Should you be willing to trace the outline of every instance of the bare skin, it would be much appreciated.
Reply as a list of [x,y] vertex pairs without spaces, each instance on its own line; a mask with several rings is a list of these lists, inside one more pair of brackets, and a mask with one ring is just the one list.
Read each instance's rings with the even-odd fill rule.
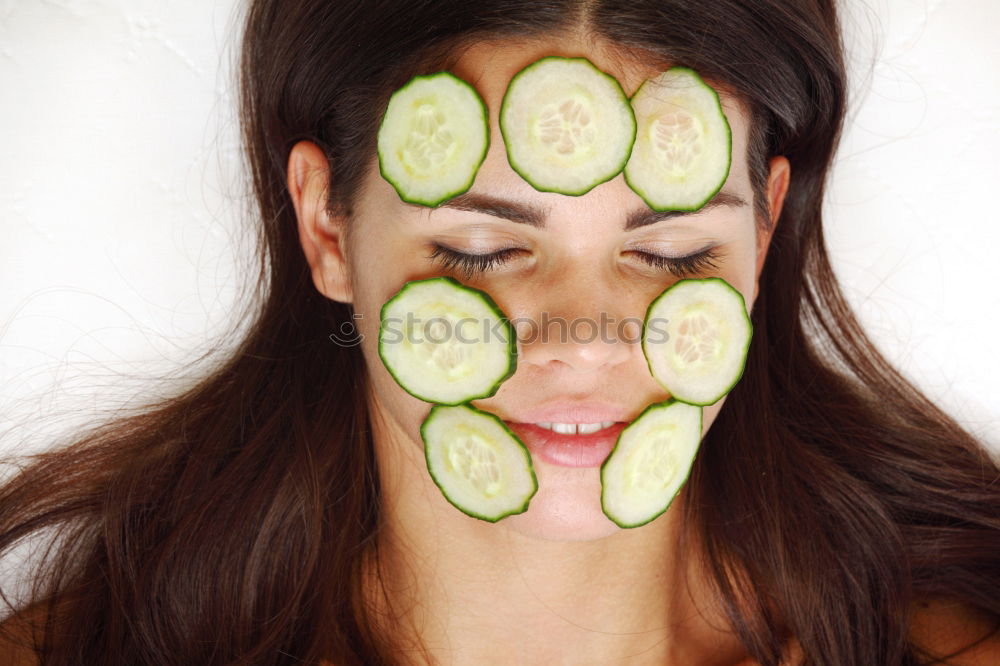
[[[392,608],[401,645],[426,644],[435,663],[736,664],[746,655],[709,599],[695,566],[695,553],[681,551],[676,541],[683,495],[660,518],[638,529],[621,530],[601,513],[599,470],[563,468],[534,460],[539,489],[527,512],[490,524],[464,515],[446,501],[427,473],[419,427],[430,407],[404,392],[384,369],[376,350],[379,307],[407,281],[446,273],[428,257],[430,240],[466,252],[487,253],[513,243],[526,250],[505,265],[461,281],[488,292],[510,317],[598,318],[601,311],[616,318],[642,317],[649,302],[678,277],[636,259],[636,250],[682,257],[713,243],[722,255],[707,275],[719,275],[741,292],[751,308],[771,236],[757,234],[746,157],[747,117],[734,99],[722,97],[733,132],[733,165],[723,191],[741,198],[747,205],[713,208],[625,233],[622,225],[630,212],[649,209],[619,176],[579,197],[537,192],[510,168],[503,149],[497,114],[508,82],[517,71],[545,55],[585,56],[619,81],[630,96],[645,79],[663,71],[635,61],[620,62],[588,40],[573,35],[541,42],[478,44],[467,50],[452,71],[478,89],[490,109],[491,148],[470,192],[546,208],[546,228],[538,229],[478,212],[407,205],[379,175],[375,155],[354,212],[353,232],[344,239],[348,222],[323,210],[329,174],[325,155],[313,144],[301,141],[291,152],[288,174],[302,243],[317,288],[329,298],[353,304],[364,339],[360,346],[371,378],[370,402],[385,503],[386,527],[380,546],[387,599],[373,593],[371,603],[383,612]],[[557,397],[596,400],[627,408],[633,419],[647,404],[670,397],[650,376],[638,344],[539,341],[521,346],[518,370],[493,397],[473,404],[512,421],[528,406]],[[791,174],[787,159],[774,158],[766,193],[774,220],[778,217]],[[704,410],[704,431],[710,428],[725,399]]]

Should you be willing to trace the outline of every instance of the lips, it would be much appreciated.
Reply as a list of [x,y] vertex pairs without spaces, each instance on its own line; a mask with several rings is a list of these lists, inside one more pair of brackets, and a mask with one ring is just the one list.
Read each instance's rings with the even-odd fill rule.
[[624,422],[616,422],[611,426],[590,434],[563,434],[528,423],[511,422],[507,421],[506,424],[537,458],[554,465],[567,467],[586,468],[598,467],[605,461],[614,447],[621,432],[629,423]]
[[[562,398],[508,415],[504,422],[527,447],[534,457],[553,465],[578,468],[592,468],[601,466],[614,448],[620,433],[636,416],[635,410],[616,405],[612,402],[596,400],[584,401]],[[611,426],[601,428],[595,432],[566,434],[535,424],[602,424],[611,421]]]
[[521,423],[539,423],[543,422],[572,423],[595,423],[608,421],[617,422],[628,422],[634,418],[634,411],[605,402],[560,401],[539,406],[509,415],[509,421]]

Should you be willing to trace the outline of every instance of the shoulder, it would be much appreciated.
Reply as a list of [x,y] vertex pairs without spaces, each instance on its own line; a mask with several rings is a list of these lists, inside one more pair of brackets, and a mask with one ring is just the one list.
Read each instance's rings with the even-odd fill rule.
[[[913,606],[910,627],[909,640],[921,666],[1000,666],[1000,618],[963,603],[939,599],[931,599],[918,602]],[[786,644],[785,655],[780,664],[790,666],[806,663],[803,649],[798,641],[792,637]],[[759,662],[748,658],[733,666],[759,666]]]
[[961,602],[954,602],[942,599],[928,599],[915,604],[911,619],[910,640],[922,664],[948,666],[995,666],[1000,663],[1000,618]]

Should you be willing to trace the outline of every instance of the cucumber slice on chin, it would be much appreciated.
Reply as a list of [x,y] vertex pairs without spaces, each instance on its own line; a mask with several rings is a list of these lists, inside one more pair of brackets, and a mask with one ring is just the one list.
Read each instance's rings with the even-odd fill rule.
[[702,408],[671,399],[650,405],[630,424],[620,434],[614,449],[601,467],[602,509],[606,516],[622,528],[634,528],[648,523],[666,511],[687,479],[701,441],[702,431]]
[[538,487],[530,454],[526,447],[497,416],[464,404],[455,406],[434,405],[421,427],[421,436],[425,444],[425,458],[430,475],[446,499],[454,506],[469,516],[490,522],[496,522],[507,516],[525,512]]

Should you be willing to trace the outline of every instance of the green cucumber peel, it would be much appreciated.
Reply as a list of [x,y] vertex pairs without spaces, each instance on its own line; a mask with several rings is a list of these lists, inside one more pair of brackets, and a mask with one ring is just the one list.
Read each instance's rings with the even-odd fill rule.
[[[641,334],[643,352],[651,375],[677,400],[693,405],[706,406],[713,404],[729,393],[742,377],[753,333],[753,326],[741,293],[720,277],[682,279],[663,290],[647,307]],[[678,332],[681,326],[672,324],[669,316],[664,317],[668,323],[668,338],[665,342],[649,343],[650,321],[659,313],[666,314],[661,306],[668,299],[683,295],[683,291],[699,285],[710,287],[699,304],[686,306],[685,311],[699,315],[694,310],[697,305],[701,304],[709,324],[716,327],[709,334],[725,329],[727,324],[731,328],[724,340],[733,346],[723,351],[728,351],[727,364],[715,375],[709,374],[704,382],[709,388],[694,386],[699,378],[694,374],[700,369],[692,366],[685,377],[683,372],[668,372],[669,345],[676,344],[670,337],[686,334]],[[695,332],[696,346],[700,342]]]
[[485,102],[471,85],[447,71],[415,76],[406,84],[393,93],[388,103],[378,131],[377,149],[380,175],[395,188],[401,200],[409,203],[433,207],[470,189],[488,151],[490,140],[487,108]]
[[[703,409],[670,398],[664,401],[652,403],[645,408],[636,419],[622,430],[614,447],[600,469],[602,491],[601,500],[602,512],[619,527],[629,529],[646,525],[664,513],[671,505],[686,483],[702,440]],[[665,451],[659,441],[635,440],[657,426],[657,420],[661,420],[660,431],[670,426],[673,432],[686,426],[687,430],[676,435]],[[666,478],[657,472],[668,472]]]
[[[516,334],[507,316],[486,292],[468,286],[449,276],[440,276],[409,281],[384,303],[380,311],[379,356],[390,375],[408,393],[426,402],[450,405],[491,397],[516,370],[518,358]],[[497,341],[488,343],[481,339],[475,342],[458,342],[456,347],[442,348],[432,341],[409,345],[406,339],[413,331],[403,330],[403,338],[395,342],[387,341],[391,331],[387,326],[393,311],[400,317],[413,313],[413,307],[423,304],[423,299],[431,299],[425,308],[431,319],[447,319],[447,315],[459,311],[462,315],[476,309],[474,319],[500,330]],[[462,370],[462,363],[469,366],[459,380],[468,380],[463,384],[449,376],[451,371]],[[453,362],[456,354],[462,357],[449,368],[442,368],[437,361],[442,355],[445,362]],[[432,364],[422,354],[431,354]],[[493,335],[488,330],[484,337]],[[451,338],[458,339],[454,331]],[[474,368],[471,361],[478,361]]]
[[636,122],[628,97],[616,79],[598,68],[588,58],[576,57],[546,56],[524,67],[509,82],[500,107],[500,127],[510,167],[537,191],[579,196],[620,174],[630,155],[635,138]]
[[[526,512],[539,487],[529,450],[499,417],[466,403],[454,406],[434,405],[421,425],[420,432],[424,444],[425,460],[429,474],[447,501],[468,516],[493,523],[509,516]],[[436,429],[440,421],[445,421],[443,432]]]

